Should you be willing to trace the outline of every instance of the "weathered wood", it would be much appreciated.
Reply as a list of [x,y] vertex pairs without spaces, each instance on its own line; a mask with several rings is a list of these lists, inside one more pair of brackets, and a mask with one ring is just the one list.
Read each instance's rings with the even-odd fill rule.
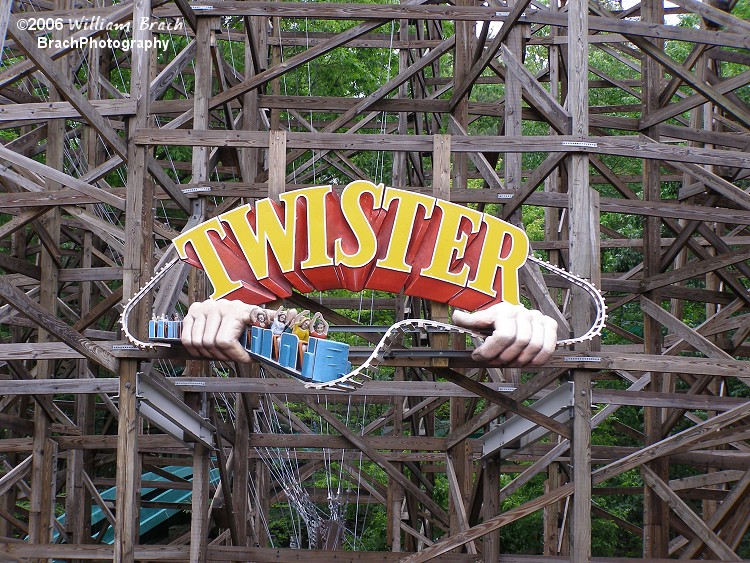
[[671,408],[682,408],[704,410],[724,411],[735,407],[742,402],[742,399],[733,397],[718,397],[711,395],[697,395],[684,393],[647,392],[641,391],[637,393],[615,390],[595,389],[592,394],[593,402],[598,403],[629,405],[652,406]]
[[[482,366],[433,339],[427,349],[395,350],[383,366],[418,377],[435,362],[493,381],[470,391],[445,381],[371,381],[350,395],[325,396],[331,417],[368,405],[384,411],[365,425],[361,442],[417,488],[405,491],[393,475],[388,490],[360,469],[361,450],[344,436],[314,436],[303,419],[288,411],[283,420],[301,435],[254,434],[252,444],[297,447],[304,480],[325,466],[326,448],[341,447],[345,479],[361,489],[364,502],[389,503],[389,544],[405,554],[303,554],[312,559],[396,560],[422,545],[427,556],[471,538],[485,561],[526,561],[533,558],[499,555],[496,501],[518,491],[553,463],[580,471],[581,455],[611,466],[602,478],[632,463],[684,465],[706,474],[671,483],[682,499],[703,499],[735,515],[713,520],[707,504],[704,521],[733,550],[750,522],[746,491],[734,484],[748,464],[747,424],[722,420],[705,435],[660,441],[683,418],[705,430],[699,409],[714,420],[743,405],[742,399],[717,395],[720,381],[731,391],[750,375],[744,356],[750,353],[746,282],[750,201],[738,182],[749,175],[747,109],[737,90],[750,84],[750,71],[722,77],[721,60],[745,66],[748,24],[731,14],[735,5],[678,0],[705,21],[700,30],[660,22],[661,0],[612,13],[571,4],[529,8],[424,3],[350,5],[227,1],[211,8],[153,2],[157,14],[205,23],[224,14],[248,14],[229,30],[196,40],[188,29],[182,50],[155,71],[146,68],[157,57],[136,50],[116,61],[101,50],[47,49],[44,54],[90,79],[82,89],[63,66],[57,81],[44,79],[49,62],[38,65],[10,37],[5,44],[12,66],[0,74],[0,123],[10,139],[0,171],[0,205],[8,218],[1,228],[3,278],[33,301],[44,293],[44,308],[90,338],[112,339],[115,319],[118,302],[151,275],[144,256],[159,258],[169,238],[239,202],[301,187],[325,177],[368,178],[372,173],[362,162],[395,151],[392,179],[400,187],[428,195],[438,185],[441,197],[516,221],[524,205],[545,207],[545,240],[531,243],[558,263],[580,272],[581,239],[568,241],[567,229],[587,224],[593,215],[577,188],[584,183],[602,185],[601,213],[617,213],[631,225],[646,217],[647,236],[602,227],[586,243],[615,255],[620,248],[644,254],[644,264],[604,277],[600,286],[611,308],[631,307],[641,295],[650,327],[642,339],[627,326],[608,325],[610,335],[626,342],[596,350],[557,351],[545,368],[524,369],[524,386],[498,392],[504,378],[520,377],[521,371]],[[139,361],[181,362],[188,357],[180,346],[154,352],[133,349],[118,341],[96,343],[123,364],[123,386],[112,378],[92,379],[87,358],[64,342],[28,344],[31,323],[6,305],[0,312],[12,335],[0,345],[0,358],[14,376],[53,372],[56,379],[0,380],[0,417],[9,428],[51,436],[62,452],[60,471],[68,474],[63,492],[69,515],[96,497],[93,486],[74,503],[81,460],[113,462],[118,437],[96,436],[83,418],[76,429],[64,414],[99,395],[116,417],[109,395],[119,392],[127,412],[132,403],[125,386]],[[571,454],[568,442],[534,444],[495,469],[517,476],[501,493],[487,473],[471,475],[481,455],[470,435],[508,413],[505,407],[478,399],[495,393],[523,406],[545,395],[569,369],[579,381],[596,380],[591,399],[605,405],[589,424],[594,426],[624,404],[655,412],[646,431],[655,449],[597,445]],[[282,492],[250,508],[247,477],[257,475],[262,487],[271,488],[249,438],[250,420],[238,417],[237,428],[225,424],[221,432],[235,442],[228,461],[234,485],[224,504],[236,507],[238,531],[219,533],[216,544],[232,539],[233,547],[207,546],[209,560],[294,560],[302,553],[248,547],[265,539],[259,524],[267,502],[285,502]],[[306,96],[281,95],[283,79],[337,49],[380,49],[389,60],[398,54],[399,72],[372,72],[373,87],[348,98],[319,95],[312,81]],[[188,447],[160,434],[133,436],[139,426],[131,408],[117,457],[134,466],[95,486],[118,488],[115,516],[136,513],[140,455],[156,466],[192,464]],[[52,546],[42,542],[8,547],[9,559],[67,558],[75,562],[118,558],[190,560],[187,546],[140,547],[135,539],[116,546]],[[184,391],[263,394],[283,413],[286,401],[323,401],[320,393],[290,379],[181,378]],[[589,475],[575,474],[573,489],[555,482],[543,499],[499,517],[510,521],[550,500],[545,555],[568,560],[567,532],[587,519],[566,513],[561,536],[556,519],[570,491],[586,496]],[[520,283],[535,306],[564,319],[586,315],[589,304],[570,303],[571,284],[552,275],[524,275]],[[453,475],[451,532],[435,543],[435,517],[424,507],[437,475]],[[293,296],[294,303],[350,325],[331,309],[360,309],[359,299]],[[166,278],[155,302],[160,313],[171,314],[183,286],[185,267]],[[669,545],[713,556],[678,518],[646,517],[685,536]],[[0,508],[0,536],[26,534],[28,526],[13,517],[15,497],[9,494]],[[616,89],[631,97],[625,104],[593,106],[580,100],[586,89]],[[16,465],[33,449],[33,440],[12,432],[0,449]],[[88,119],[96,117],[112,143],[122,138],[128,154],[105,158]],[[301,18],[355,20],[344,34],[310,32]],[[133,4],[86,8],[85,16],[121,21],[134,15]],[[40,96],[58,87],[71,97],[107,92],[108,100],[90,100],[88,108]],[[595,45],[614,66],[606,72],[582,63],[585,45]],[[34,10],[17,17],[70,17],[48,0],[34,0]],[[436,418],[450,398],[452,421],[448,437],[435,437]],[[679,61],[664,57],[662,40],[686,42],[689,55]],[[158,163],[144,153],[191,145],[198,169],[179,150]],[[704,325],[686,326],[679,311],[709,305]],[[523,136],[533,122],[552,123],[567,135]],[[66,523],[67,542],[87,537],[87,524],[72,516]],[[425,166],[449,119],[450,149]],[[111,188],[107,181],[127,159],[129,189]],[[220,51],[242,43],[245,54],[242,73]],[[488,39],[489,24],[475,36],[473,22],[502,23],[504,39]],[[647,171],[646,177],[623,174],[618,162],[594,155],[611,155]],[[138,196],[148,171],[168,188]],[[597,382],[618,378],[634,382],[628,391],[611,390]],[[39,220],[42,207],[62,216],[60,230]],[[680,184],[673,200],[653,197],[667,181]],[[30,398],[46,420],[22,423]],[[118,66],[137,84],[129,97],[122,94]],[[615,431],[641,441],[645,434],[613,421]],[[139,81],[150,83],[146,105],[134,94]],[[476,523],[483,503],[487,528],[469,528],[460,518]],[[397,299],[371,302],[380,311],[405,305]],[[350,357],[356,365],[372,347],[353,346]],[[286,151],[267,131],[286,128]],[[593,494],[637,494],[636,489],[611,487]],[[532,75],[541,53],[539,46],[549,53],[547,67]],[[213,56],[217,91],[205,85]],[[689,392],[675,393],[672,381],[684,379]],[[445,552],[440,558],[469,561],[472,556]],[[103,32],[82,29],[74,37],[102,37]],[[290,34],[282,29],[288,21],[306,27]],[[186,80],[194,55],[199,76]],[[245,397],[240,396],[236,412],[248,415]],[[182,198],[184,187],[210,187]],[[683,284],[706,277],[705,289]],[[193,542],[193,559],[202,558],[200,542]],[[111,291],[121,276],[128,291]],[[586,543],[573,533],[574,553]],[[491,73],[475,74],[484,58]],[[144,229],[153,208],[160,219]],[[195,534],[208,521],[196,515]],[[659,530],[647,522],[647,541]],[[592,249],[593,276],[601,266]],[[653,336],[667,327],[663,344]],[[614,518],[638,536],[640,530]],[[493,59],[503,52],[507,67]],[[520,157],[534,165],[523,171]],[[590,175],[586,159],[600,172]],[[195,115],[194,130],[183,129]]]
[[431,498],[409,480],[396,468],[391,465],[382,454],[371,448],[357,435],[350,430],[333,415],[321,409],[313,402],[305,398],[304,401],[309,407],[315,410],[335,429],[345,437],[350,443],[358,448],[369,458],[380,466],[388,475],[402,486],[417,499],[431,512],[432,516],[444,525],[448,522],[448,518],[443,509],[438,506]]
[[[211,561],[238,561],[248,559],[262,563],[270,563],[276,561],[305,561],[323,563],[332,559],[347,563],[355,563],[398,562],[404,554],[384,552],[369,552],[324,551],[215,545],[209,547],[208,554]],[[19,542],[0,542],[0,549],[10,557],[32,557],[37,556],[77,558],[85,560],[113,560],[113,546],[91,545],[81,545],[47,544],[32,546]],[[189,561],[189,546],[185,545],[147,546],[136,547],[134,555],[137,561]],[[447,563],[478,563],[479,559],[476,555],[464,554],[451,554],[438,560]],[[509,561],[509,563],[525,563],[525,559]],[[614,559],[611,563],[623,563]]]
[[[123,159],[127,158],[128,146],[107,121],[98,113],[94,107],[74,86],[71,81],[57,71],[51,58],[42,51],[36,48],[31,36],[25,32],[20,32],[16,29],[13,35],[28,57],[34,61],[40,69],[60,91],[71,104],[113,149]],[[184,194],[175,188],[172,182],[152,157],[146,156],[146,163],[150,171],[155,178],[184,210],[189,209],[188,199]],[[133,26],[139,26],[138,21]]]
[[[633,140],[626,137],[565,136],[543,137],[493,137],[476,135],[469,138],[456,137],[452,145],[452,152],[587,152],[701,164],[712,164],[742,168],[750,168],[750,155],[737,151],[673,146],[648,140]],[[287,144],[290,149],[344,149],[371,150],[375,146],[392,150],[431,151],[432,139],[428,136],[401,138],[395,135],[322,133],[294,133],[287,134]],[[136,143],[150,145],[261,147],[266,147],[268,143],[266,134],[259,132],[233,131],[202,131],[187,129],[140,129],[135,136]]]
[[[304,52],[287,59],[284,63],[268,69],[212,98],[209,102],[209,108],[212,109],[225,103],[245,93],[255,89],[285,73],[343,44],[348,40],[368,32],[380,26],[383,21],[363,23],[337,35],[324,43],[310,48]],[[176,128],[190,121],[193,117],[193,111],[189,110],[170,122],[169,127]]]
[[4,278],[0,277],[0,296],[20,313],[58,337],[72,348],[84,356],[111,371],[117,373],[120,363],[109,352],[77,332],[60,320],[41,309],[40,305],[28,298],[28,296],[7,282]]
[[570,124],[571,116],[568,110],[561,106],[524,66],[521,61],[503,44],[501,50],[502,59],[509,71],[513,73],[527,92],[534,108],[541,113],[560,134],[570,134]]
[[[706,98],[701,94],[695,94],[685,99],[667,106],[648,115],[641,118],[640,123],[642,130],[652,125],[662,122],[683,112],[694,108],[705,102]],[[721,94],[726,94],[747,84],[750,80],[750,70],[735,76],[724,80],[718,83],[715,87],[715,91]]]
[[[80,112],[69,102],[63,101],[61,102],[35,103],[6,105],[0,107],[0,123],[8,121],[30,121],[35,122],[50,119],[73,119],[80,118]],[[92,107],[103,117],[125,116],[133,114],[135,110],[135,103],[129,100],[90,100]],[[20,153],[24,151],[15,150]],[[15,148],[11,146],[7,148]]]
[[[458,480],[454,466],[449,456],[446,456],[446,474],[448,478],[449,489],[458,518],[459,524],[459,531],[466,531],[469,527],[469,523],[463,499],[462,488]],[[476,547],[472,541],[466,543],[468,553],[473,554],[477,553]]]
[[476,381],[460,374],[448,368],[435,367],[430,369],[437,375],[446,379],[491,401],[500,405],[506,409],[538,424],[566,438],[570,438],[571,434],[569,428],[553,419],[545,416],[540,413],[513,400],[500,393],[482,385]]
[[719,538],[701,518],[697,516],[687,504],[659,478],[657,474],[644,465],[641,470],[644,481],[664,500],[669,504],[672,509],[692,530],[715,553],[724,561],[740,561],[741,559],[726,543]]
[[[62,184],[87,195],[93,197],[98,201],[107,203],[119,209],[124,209],[124,200],[96,187],[74,178],[64,173],[0,146],[0,158],[8,161],[41,176]],[[41,187],[34,191],[42,191]]]
[[743,251],[735,252],[731,251],[706,260],[698,260],[692,261],[682,268],[678,270],[652,276],[642,283],[645,291],[649,291],[690,279],[721,268],[746,261],[750,258],[750,250]]

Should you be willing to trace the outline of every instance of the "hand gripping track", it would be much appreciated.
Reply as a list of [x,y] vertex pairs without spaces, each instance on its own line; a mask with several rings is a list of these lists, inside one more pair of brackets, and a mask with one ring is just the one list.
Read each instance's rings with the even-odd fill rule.
[[[398,341],[408,333],[420,332],[424,333],[449,332],[469,336],[478,341],[483,341],[485,335],[458,326],[425,319],[406,319],[393,324],[381,339],[365,362],[353,371],[335,380],[322,383],[306,383],[306,388],[337,391],[351,391],[361,386],[366,379],[371,379],[377,367]],[[586,280],[533,256],[528,256],[529,260],[560,276],[586,291],[595,303],[596,317],[593,324],[586,333],[579,337],[557,340],[557,347],[567,346],[593,339],[600,334],[604,326],[606,318],[606,305],[602,295],[595,286]]]
[[[307,383],[305,387],[314,389],[350,392],[363,385],[365,380],[372,379],[377,367],[398,341],[408,333],[420,332],[422,333],[447,332],[470,336],[482,342],[484,335],[458,326],[424,319],[406,319],[396,323],[389,328],[363,364],[337,379],[322,383]],[[595,303],[596,317],[592,325],[586,333],[579,337],[557,340],[557,346],[566,346],[590,340],[600,334],[606,319],[606,306],[603,296],[595,286],[586,280],[533,256],[528,256],[530,261],[558,275],[586,291]],[[133,297],[126,305],[121,316],[121,322],[124,334],[128,341],[140,349],[152,349],[158,346],[169,347],[169,343],[153,342],[143,342],[130,333],[128,326],[129,314],[148,291],[153,288],[172,266],[177,263],[178,258],[174,258],[155,274]]]

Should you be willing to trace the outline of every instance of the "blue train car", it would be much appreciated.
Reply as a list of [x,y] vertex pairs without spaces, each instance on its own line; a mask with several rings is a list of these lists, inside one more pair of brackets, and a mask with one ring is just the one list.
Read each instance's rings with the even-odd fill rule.
[[243,345],[252,357],[279,367],[286,373],[304,381],[320,383],[336,379],[349,372],[352,366],[348,360],[349,346],[343,343],[311,337],[308,343],[308,347],[300,360],[298,352],[299,348],[299,339],[295,334],[285,332],[281,335],[277,346],[278,350],[274,350],[273,334],[271,330],[258,327],[252,327],[244,339]]
[[179,340],[181,335],[182,321],[177,319],[171,320],[164,317],[157,318],[155,317],[149,321],[148,328],[149,339],[156,341],[172,341]]
[[[343,343],[310,337],[307,349],[300,359],[298,336],[285,331],[280,337],[278,344],[275,345],[271,330],[258,327],[250,327],[243,335],[240,342],[251,357],[280,369],[286,374],[306,382],[321,383],[337,379],[351,370],[351,365],[348,360],[349,346]],[[150,320],[148,325],[149,339],[155,341],[175,342],[180,340],[182,325],[182,320],[172,320],[162,317]]]

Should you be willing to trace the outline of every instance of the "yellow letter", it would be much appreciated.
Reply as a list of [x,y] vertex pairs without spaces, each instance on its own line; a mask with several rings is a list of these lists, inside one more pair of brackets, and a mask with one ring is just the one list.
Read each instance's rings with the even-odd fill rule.
[[[513,304],[518,304],[520,299],[518,276],[518,271],[526,260],[529,250],[529,241],[524,231],[491,215],[483,214],[483,220],[487,227],[476,275],[467,287],[494,297],[498,294],[493,287],[497,269],[501,271],[501,284],[502,292],[500,300]],[[507,233],[512,237],[511,247],[505,258],[502,257],[503,242]]]
[[419,194],[391,188],[386,188],[383,203],[383,207],[388,207],[391,202],[397,199],[398,203],[391,238],[387,251],[386,256],[377,262],[376,266],[407,273],[411,272],[411,265],[406,263],[406,255],[413,232],[415,220],[419,206],[425,208],[425,218],[430,218],[436,201],[434,197]]
[[215,232],[224,239],[226,234],[218,218],[214,218],[202,223],[173,239],[173,243],[181,259],[187,259],[186,244],[191,244],[214,289],[211,298],[218,299],[241,287],[241,283],[230,279],[222,262],[208,235],[209,230]]
[[[294,210],[298,199],[302,197],[306,202],[307,244],[307,257],[301,264],[301,268],[309,268],[332,265],[333,261],[327,250],[327,239],[325,199],[326,195],[331,192],[331,186],[319,186],[286,192],[278,196],[285,204],[287,210]],[[321,228],[322,236],[318,236],[317,228]]]
[[462,231],[457,239],[456,235],[464,218],[470,221],[472,226],[471,233],[477,232],[481,226],[482,213],[469,208],[438,199],[436,204],[442,211],[442,218],[437,235],[431,262],[428,267],[421,270],[420,274],[429,277],[465,287],[470,269],[467,264],[463,264],[461,270],[455,273],[450,271],[455,252],[455,259],[459,260],[463,258],[469,236]]
[[374,200],[373,209],[380,209],[383,195],[383,183],[376,186],[372,183],[367,181],[356,181],[347,185],[341,193],[341,207],[344,217],[354,234],[358,247],[356,253],[350,254],[345,253],[340,237],[335,242],[335,263],[352,268],[359,268],[365,266],[375,257],[377,248],[377,239],[370,223],[361,206],[360,197],[365,193],[371,194]]
[[283,225],[275,210],[273,202],[269,199],[263,199],[256,202],[255,213],[257,235],[252,229],[246,217],[251,208],[249,204],[219,215],[218,218],[229,226],[244,254],[257,280],[266,279],[269,275],[268,248],[270,248],[283,273],[294,269],[295,225],[294,219],[295,213],[294,205],[286,204]]

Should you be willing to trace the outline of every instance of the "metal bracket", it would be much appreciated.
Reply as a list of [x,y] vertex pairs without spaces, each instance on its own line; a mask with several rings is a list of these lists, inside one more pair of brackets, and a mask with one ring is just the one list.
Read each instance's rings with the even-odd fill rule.
[[167,378],[139,373],[137,374],[136,395],[140,414],[168,434],[191,446],[193,442],[198,442],[209,448],[214,450],[214,441],[215,427],[184,403],[181,396],[182,392],[178,390]]
[[[548,429],[539,426],[534,422],[518,415],[514,415],[483,436],[482,441],[482,457],[494,456],[503,459],[517,453],[536,442],[549,433]],[[563,424],[573,417],[574,386],[572,382],[566,382],[544,397],[536,401],[531,408]]]
[[598,146],[597,142],[577,141],[562,141],[561,144],[563,146],[576,147],[593,148],[597,148]]

